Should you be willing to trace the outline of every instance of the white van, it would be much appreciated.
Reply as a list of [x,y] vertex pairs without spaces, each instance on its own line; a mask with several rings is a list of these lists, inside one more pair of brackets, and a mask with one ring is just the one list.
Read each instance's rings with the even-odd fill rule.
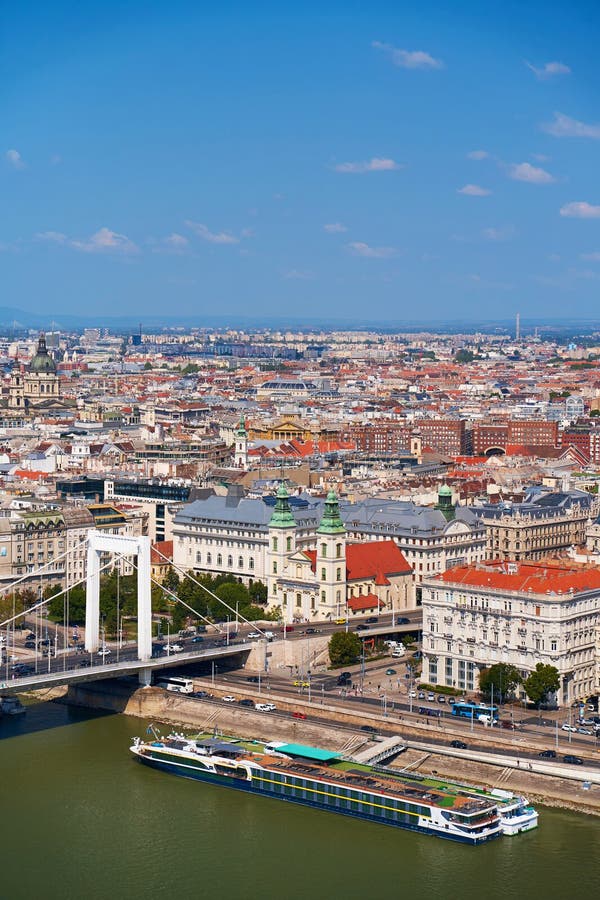
[[476,717],[478,721],[487,726],[492,726],[496,724],[496,720],[492,716],[485,714],[480,714]]
[[392,653],[392,658],[399,658],[405,656],[405,649],[402,644],[398,644],[397,646],[393,648]]

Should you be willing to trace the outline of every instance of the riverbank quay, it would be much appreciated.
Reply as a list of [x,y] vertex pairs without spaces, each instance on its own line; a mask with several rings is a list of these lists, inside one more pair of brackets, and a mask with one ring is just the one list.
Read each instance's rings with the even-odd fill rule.
[[294,718],[286,707],[286,699],[272,695],[268,698],[277,704],[277,710],[271,714],[235,704],[223,704],[217,697],[197,699],[158,688],[140,688],[125,680],[94,682],[72,687],[60,701],[79,706],[122,713],[149,721],[161,722],[189,731],[210,731],[232,734],[245,738],[279,739],[315,745],[349,754],[356,753],[368,745],[374,736],[361,730],[366,725],[375,729],[382,736],[399,734],[407,748],[393,765],[417,775],[439,774],[456,780],[525,794],[536,803],[600,815],[600,769],[554,764],[507,755],[481,753],[476,750],[462,751],[436,745],[433,726],[418,726],[390,717],[374,716],[372,712],[359,713],[316,704],[302,703],[302,713],[310,718]]

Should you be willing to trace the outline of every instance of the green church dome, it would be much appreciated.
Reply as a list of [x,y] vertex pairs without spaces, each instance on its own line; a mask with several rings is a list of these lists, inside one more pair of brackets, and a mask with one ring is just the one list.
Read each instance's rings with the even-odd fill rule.
[[56,373],[56,365],[54,360],[49,354],[46,346],[45,335],[41,334],[38,341],[38,347],[37,352],[31,361],[29,368],[30,372],[41,374],[52,374]]

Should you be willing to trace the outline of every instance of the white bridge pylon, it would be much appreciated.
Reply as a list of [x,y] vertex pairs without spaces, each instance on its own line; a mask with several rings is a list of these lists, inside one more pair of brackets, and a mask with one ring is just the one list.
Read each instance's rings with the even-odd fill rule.
[[108,552],[126,556],[137,556],[137,585],[138,659],[143,660],[150,660],[152,655],[152,625],[150,560],[151,552],[150,538],[146,536],[133,537],[107,534],[96,530],[89,530],[88,535],[86,599],[85,648],[90,654],[99,650],[100,632],[100,613],[99,606],[101,555]]

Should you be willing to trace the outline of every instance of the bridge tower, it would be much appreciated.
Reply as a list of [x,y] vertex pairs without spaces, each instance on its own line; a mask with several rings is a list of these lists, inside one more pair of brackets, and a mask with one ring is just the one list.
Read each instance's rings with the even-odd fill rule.
[[86,590],[86,612],[85,649],[91,653],[98,651],[100,632],[99,597],[101,561],[101,555],[106,552],[137,557],[138,659],[147,661],[152,655],[152,626],[150,559],[150,538],[146,536],[126,536],[106,534],[92,529],[88,533],[88,544]]

